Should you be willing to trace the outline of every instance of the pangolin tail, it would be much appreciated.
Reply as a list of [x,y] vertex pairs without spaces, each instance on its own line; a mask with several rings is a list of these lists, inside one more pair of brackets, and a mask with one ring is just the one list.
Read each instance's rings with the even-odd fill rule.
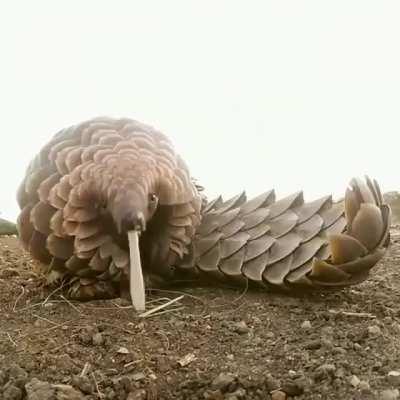
[[331,195],[308,203],[304,202],[302,192],[298,192],[277,201],[273,190],[247,201],[244,192],[225,202],[220,197],[210,202],[203,210],[202,222],[196,233],[192,246],[192,250],[182,265],[177,268],[178,272],[190,272],[207,278],[227,280],[237,282],[254,282],[265,286],[286,289],[304,289],[339,288],[358,283],[366,279],[370,271],[383,256],[389,244],[390,208],[384,203],[378,183],[366,177],[365,180],[356,178],[352,179],[343,200],[333,203]]

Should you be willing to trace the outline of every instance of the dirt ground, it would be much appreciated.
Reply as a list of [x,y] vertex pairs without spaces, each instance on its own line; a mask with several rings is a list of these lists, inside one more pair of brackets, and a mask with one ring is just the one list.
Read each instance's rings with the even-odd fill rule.
[[60,290],[52,291],[43,287],[43,280],[32,269],[33,262],[21,249],[15,236],[0,238],[0,398],[7,400],[29,399],[33,400],[106,399],[113,400],[168,399],[342,399],[399,399],[400,378],[400,231],[393,228],[393,243],[388,254],[365,283],[342,291],[298,297],[253,290],[202,287],[153,292],[149,295],[149,308],[185,294],[184,298],[164,310],[146,318],[139,318],[125,301],[120,299],[85,303],[69,302]]

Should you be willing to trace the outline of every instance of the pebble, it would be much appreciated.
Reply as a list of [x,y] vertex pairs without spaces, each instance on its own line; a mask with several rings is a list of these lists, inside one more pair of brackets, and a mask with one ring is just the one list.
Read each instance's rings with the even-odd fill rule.
[[293,379],[294,377],[295,379],[298,375],[297,372],[293,370],[289,370],[288,372],[288,376]]
[[36,378],[34,378],[25,385],[25,389],[27,393],[27,400],[50,400],[54,399],[55,391],[51,384],[47,382],[41,381]]
[[334,347],[332,351],[334,352],[332,353],[339,354],[346,354],[347,352],[347,350],[339,346],[335,347]]
[[269,392],[271,392],[277,390],[280,386],[280,382],[276,379],[270,374],[267,374],[266,378],[265,379],[265,384]]
[[129,354],[129,350],[125,347],[119,347],[117,351],[117,353],[122,354]]
[[379,400],[397,400],[399,397],[399,390],[397,389],[392,390],[388,389],[383,391],[382,391],[380,395]]
[[245,322],[246,321],[241,321],[234,324],[233,325],[234,331],[240,334],[245,334],[249,332],[250,330],[250,329]]
[[[82,400],[85,398],[84,397],[81,392],[79,392],[71,386],[69,385],[58,384],[60,385],[52,385],[56,390],[56,399],[59,400]],[[42,400],[44,399],[39,399]]]
[[301,324],[301,328],[304,330],[310,330],[312,327],[311,322],[308,320],[306,320]]
[[132,375],[132,380],[135,381],[141,381],[145,380],[146,376],[144,373],[140,372],[136,373]]
[[79,376],[77,375],[72,378],[72,384],[81,390],[83,393],[88,394],[92,394],[94,391],[94,385],[92,381],[86,376]]
[[23,379],[21,380],[27,379],[28,375],[28,374],[24,369],[19,366],[15,364],[14,364],[10,367],[9,371],[9,375],[10,379],[19,380]]
[[21,389],[11,384],[3,391],[3,395],[2,399],[5,400],[20,400],[24,397],[23,396]]
[[147,398],[147,394],[146,390],[142,389],[137,389],[139,390],[132,391],[129,393],[126,400],[144,400]]
[[236,376],[232,374],[228,373],[221,373],[213,380],[211,384],[211,388],[214,390],[219,390],[223,391],[229,387],[229,386],[235,382],[236,378]]
[[334,376],[336,370],[336,366],[334,364],[330,364],[326,363],[327,364],[323,364],[316,369],[314,373],[314,379],[320,380],[330,376]]
[[330,326],[326,326],[321,329],[321,335],[325,337],[332,337],[334,333],[334,331],[332,327]]
[[395,321],[392,325],[392,329],[398,333],[400,333],[400,323],[396,322]]
[[381,334],[381,330],[379,326],[375,325],[371,326],[370,325],[367,329],[370,336],[379,336]]
[[304,390],[302,386],[300,386],[297,382],[289,380],[285,382],[284,382],[282,386],[282,391],[286,393],[287,395],[292,396],[298,396],[302,394]]
[[361,381],[360,380],[356,375],[353,375],[350,380],[350,384],[354,387],[358,387],[359,386]]
[[368,381],[361,380],[358,386],[359,390],[363,393],[366,393],[370,391],[370,389],[371,389]]
[[226,395],[225,394],[224,400],[235,400],[244,399],[246,395],[246,390],[242,388],[240,388],[235,391]]
[[315,350],[320,348],[321,346],[321,341],[318,339],[310,341],[309,342],[305,344],[305,349],[311,350]]
[[394,371],[390,371],[387,376],[390,384],[396,386],[400,385],[400,371],[392,370]]
[[286,400],[287,398],[287,397],[286,393],[282,391],[277,390],[271,393],[271,400]]
[[104,338],[102,334],[100,333],[95,333],[92,338],[93,345],[98,346],[102,346],[100,345],[104,344]]
[[8,379],[7,373],[3,370],[0,370],[0,386],[4,386]]

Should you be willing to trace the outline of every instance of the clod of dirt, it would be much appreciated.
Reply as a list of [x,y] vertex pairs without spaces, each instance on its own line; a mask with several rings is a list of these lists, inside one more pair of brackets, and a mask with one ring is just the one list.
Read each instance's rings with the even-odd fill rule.
[[391,385],[395,386],[399,386],[400,384],[400,371],[392,370],[394,371],[390,371],[387,376],[388,376],[388,380]]
[[361,380],[358,386],[358,390],[359,389],[361,393],[369,393],[371,390],[371,388],[368,381],[366,381],[362,380],[362,382]]
[[368,327],[368,331],[369,335],[373,337],[381,335],[381,330],[379,326],[373,325]]
[[361,382],[359,378],[355,375],[353,375],[350,380],[350,384],[354,387],[355,387],[355,388],[359,386]]
[[2,398],[5,400],[21,400],[23,397],[23,393],[21,389],[12,384],[9,385],[3,389],[3,394]]
[[34,378],[26,384],[25,388],[27,395],[27,400],[55,400],[55,390],[49,382],[45,382],[41,381],[36,378]]
[[335,375],[336,367],[334,364],[322,364],[315,370],[314,375],[314,380],[319,381],[324,379],[333,377]]
[[147,394],[146,390],[142,389],[138,389],[129,393],[127,397],[127,400],[146,400],[147,396]]
[[72,379],[72,385],[80,389],[83,393],[88,394],[90,394],[94,392],[94,385],[92,381],[86,376],[74,376]]
[[56,400],[83,400],[84,396],[79,392],[69,385],[63,385],[59,384],[57,385],[53,385],[53,386],[56,390]]
[[271,395],[271,400],[286,400],[287,398],[287,396],[285,392],[277,390],[278,391],[274,391]]
[[212,381],[211,385],[211,389],[215,390],[228,391],[229,387],[234,384],[237,378],[235,375],[228,373],[221,373]]
[[312,327],[311,322],[308,320],[306,320],[301,324],[301,328],[304,330],[310,330]]
[[98,346],[100,346],[104,344],[104,338],[102,334],[98,332],[94,334],[92,338],[93,345]]
[[245,321],[241,321],[234,324],[233,325],[234,331],[240,334],[245,334],[249,332],[250,330],[250,329],[247,325]]
[[290,396],[298,396],[302,394],[304,390],[303,385],[302,387],[301,381],[295,381],[289,380],[285,382],[284,382],[281,389],[285,393]]
[[399,399],[400,394],[398,389],[394,389],[394,390],[387,389],[382,392],[379,398],[379,400],[395,400]]

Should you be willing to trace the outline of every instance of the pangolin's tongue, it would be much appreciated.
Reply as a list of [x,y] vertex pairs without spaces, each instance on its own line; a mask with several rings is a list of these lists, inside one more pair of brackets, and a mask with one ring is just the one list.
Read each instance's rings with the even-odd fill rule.
[[139,232],[136,230],[128,231],[128,235],[130,255],[130,274],[129,278],[130,284],[130,293],[133,305],[136,310],[141,312],[145,310],[145,289],[142,270],[141,264],[139,244]]

